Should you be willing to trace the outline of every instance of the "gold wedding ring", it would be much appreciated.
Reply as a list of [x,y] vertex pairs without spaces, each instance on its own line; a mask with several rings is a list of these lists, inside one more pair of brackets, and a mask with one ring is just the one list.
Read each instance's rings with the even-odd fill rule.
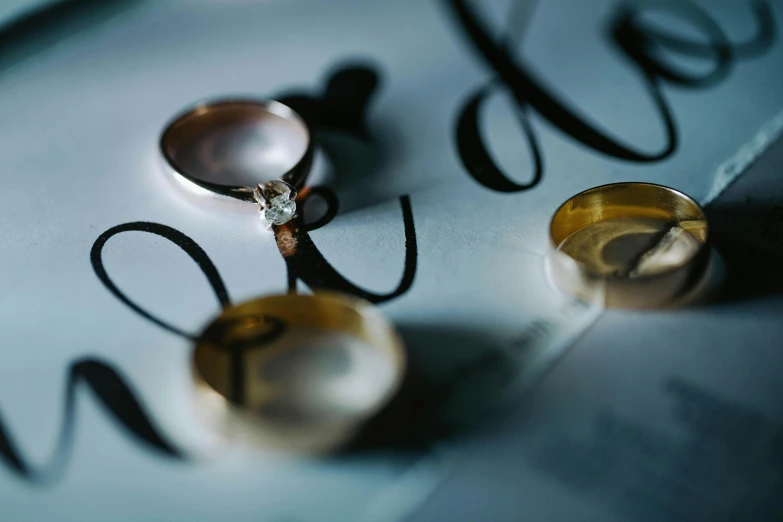
[[578,298],[616,308],[652,308],[669,306],[695,286],[704,273],[708,258],[708,226],[704,211],[693,199],[674,189],[654,184],[629,182],[599,186],[580,193],[568,200],[555,212],[550,225],[550,250],[548,261],[551,277],[560,288]]
[[357,298],[333,293],[317,293],[313,295],[286,294],[259,298],[227,309],[209,324],[197,339],[192,361],[198,413],[207,424],[231,440],[301,453],[323,453],[338,449],[353,438],[365,422],[373,416],[396,394],[405,372],[406,360],[403,344],[394,328],[373,305]]

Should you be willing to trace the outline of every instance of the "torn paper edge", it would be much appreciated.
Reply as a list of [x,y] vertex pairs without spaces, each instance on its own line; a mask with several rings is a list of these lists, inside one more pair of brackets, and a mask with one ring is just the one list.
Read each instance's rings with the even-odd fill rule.
[[752,140],[746,143],[730,158],[719,166],[715,174],[712,188],[702,202],[705,207],[713,201],[727,188],[743,174],[763,153],[783,135],[783,112],[780,112],[776,117],[762,127]]

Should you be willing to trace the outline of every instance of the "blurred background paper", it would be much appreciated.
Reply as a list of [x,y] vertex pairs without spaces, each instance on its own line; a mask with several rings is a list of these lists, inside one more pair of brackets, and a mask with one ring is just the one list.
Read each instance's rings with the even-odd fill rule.
[[[552,415],[528,416],[524,412],[574,398],[580,388],[615,371],[612,359],[589,359],[593,373],[574,363],[557,368],[520,410],[508,410],[597,318],[601,310],[573,303],[550,287],[544,272],[547,223],[559,203],[585,188],[619,180],[651,181],[672,186],[706,204],[743,168],[728,169],[725,163],[761,135],[774,139],[783,105],[783,47],[774,34],[765,36],[747,3],[730,0],[701,3],[737,50],[719,80],[703,85],[654,80],[671,114],[678,147],[658,162],[632,162],[596,152],[529,107],[518,108],[505,88],[491,92],[478,115],[482,135],[498,166],[517,184],[531,183],[529,191],[496,192],[469,177],[456,143],[457,125],[470,97],[497,77],[458,28],[451,2],[341,0],[326,3],[313,0],[242,2],[63,2],[43,17],[40,35],[12,21],[45,3],[28,2],[8,11],[5,68],[0,79],[0,151],[4,174],[0,200],[0,305],[4,364],[0,373],[0,405],[5,441],[0,479],[0,515],[10,520],[255,520],[290,521],[401,520],[421,510],[420,520],[518,520],[530,513],[546,513],[545,519],[606,520],[605,510],[566,487],[552,486],[538,465],[517,465],[509,446],[524,446],[539,433],[572,436],[555,417],[570,414],[552,407]],[[299,460],[217,444],[194,420],[188,401],[190,341],[144,319],[113,296],[98,280],[89,255],[98,237],[117,226],[145,221],[171,227],[198,243],[216,266],[234,302],[286,290],[291,261],[282,258],[272,235],[262,233],[255,214],[205,207],[174,191],[159,169],[155,146],[162,126],[173,114],[196,100],[232,94],[350,104],[350,124],[323,134],[319,168],[340,199],[340,215],[307,236],[334,270],[377,301],[400,329],[428,394],[420,397],[457,432],[451,439],[427,438],[417,447],[381,447],[324,461]],[[639,69],[608,36],[622,5],[615,1],[542,0],[514,50],[567,102],[603,131],[647,153],[663,150],[670,136]],[[191,259],[170,241],[139,228],[108,238],[100,261],[116,286],[153,316],[193,334],[219,310],[212,289]],[[116,419],[96,388],[118,396],[116,375],[136,394],[160,439],[133,436]],[[686,315],[638,315],[600,330],[604,338],[639,346],[656,343],[659,336],[631,333],[665,317],[684,325]],[[498,42],[515,28],[505,28],[510,2],[475,2]],[[653,21],[690,38],[704,37],[681,20],[653,17]],[[662,58],[702,75],[705,63],[670,51]],[[635,373],[610,389],[636,404]],[[704,337],[705,347],[736,343],[737,339]],[[519,116],[524,116],[538,146],[531,149]],[[767,22],[780,27],[783,14],[776,3]],[[495,422],[486,427],[475,423],[493,411]],[[677,364],[699,366],[697,356]],[[536,498],[536,510],[519,498]],[[495,429],[509,436],[499,445]],[[566,361],[590,357],[586,350]],[[542,167],[535,183],[536,158]]]
[[33,11],[46,7],[54,2],[50,0],[6,0],[0,8],[0,22],[2,25],[6,25],[20,18],[27,16]]

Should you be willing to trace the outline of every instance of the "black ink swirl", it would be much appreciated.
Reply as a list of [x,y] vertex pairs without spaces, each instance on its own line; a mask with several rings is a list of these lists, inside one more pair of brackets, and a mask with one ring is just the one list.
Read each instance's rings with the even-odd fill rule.
[[446,4],[451,8],[465,34],[476,50],[503,82],[517,101],[523,104],[528,104],[547,120],[575,139],[594,150],[619,158],[634,161],[655,161],[666,157],[676,148],[675,132],[672,118],[669,108],[649,75],[645,75],[645,80],[662,118],[667,134],[667,142],[661,151],[653,152],[644,152],[623,144],[600,131],[554,93],[554,89],[537,76],[523,58],[514,57],[503,41],[495,41],[486,25],[478,13],[467,0],[446,0]]
[[146,222],[134,222],[113,227],[100,235],[93,245],[90,256],[93,268],[98,278],[112,294],[138,314],[170,332],[189,339],[196,339],[195,335],[186,332],[158,318],[132,301],[113,283],[105,269],[102,258],[103,249],[107,241],[112,237],[123,232],[136,231],[154,234],[167,239],[182,249],[190,258],[194,260],[206,277],[222,308],[230,306],[230,299],[226,288],[218,271],[204,250],[193,240],[181,232],[169,226]]
[[87,385],[92,391],[94,395],[109,412],[116,422],[138,441],[166,457],[179,460],[186,460],[186,456],[167,439],[152,422],[136,395],[121,374],[109,364],[93,358],[84,358],[71,363],[66,384],[63,419],[57,443],[52,456],[46,464],[38,466],[29,463],[23,456],[6,426],[4,419],[0,415],[0,456],[17,475],[30,482],[41,485],[48,485],[60,478],[63,473],[72,449],[74,429],[76,424],[76,388],[81,383]]
[[512,193],[531,189],[541,181],[543,173],[543,159],[535,132],[527,116],[527,105],[519,102],[517,112],[533,161],[533,178],[525,184],[519,184],[509,179],[496,165],[490,154],[480,131],[479,120],[481,108],[497,87],[494,82],[478,89],[474,94],[470,95],[460,113],[456,131],[458,151],[463,164],[470,175],[478,182],[488,188],[500,192]]
[[[289,223],[275,228],[275,235],[278,247],[286,262],[288,269],[288,283],[290,291],[296,291],[297,280],[301,280],[312,289],[324,289],[351,294],[376,304],[388,301],[401,296],[411,288],[416,272],[418,252],[414,221],[409,196],[400,197],[405,237],[405,263],[401,280],[395,289],[385,294],[375,293],[361,288],[350,282],[335,269],[320,252],[308,232],[326,224],[336,215],[338,202],[336,196],[326,187],[317,187],[299,203],[300,210],[296,219]],[[324,216],[309,225],[303,221],[301,208],[307,203],[308,199],[315,196],[323,197],[327,203],[327,210]]]
[[[445,0],[445,4],[467,40],[511,94],[516,102],[527,141],[534,158],[534,175],[530,183],[519,185],[507,178],[494,163],[483,141],[478,121],[479,109],[488,92],[485,87],[470,95],[459,111],[456,136],[460,157],[469,175],[486,187],[501,192],[516,192],[533,188],[542,177],[542,163],[534,133],[524,115],[529,106],[564,133],[592,150],[626,161],[641,162],[657,162],[670,156],[677,149],[678,135],[672,112],[662,92],[661,83],[666,82],[692,88],[709,86],[724,78],[737,58],[756,56],[769,49],[776,35],[771,10],[764,0],[755,0],[752,10],[757,21],[757,34],[746,42],[731,44],[720,27],[706,12],[687,0],[676,2],[660,2],[658,7],[672,12],[701,31],[708,41],[696,42],[653,27],[643,22],[641,9],[630,4],[623,4],[612,19],[610,30],[611,39],[638,70],[657,111],[665,132],[665,143],[659,151],[644,151],[626,144],[600,130],[555,93],[555,89],[540,78],[529,63],[510,49],[505,38],[494,38],[485,22],[469,0]],[[701,75],[689,74],[665,59],[663,51],[692,57],[709,58],[713,61],[713,69]]]
[[[20,477],[33,483],[44,485],[53,483],[62,475],[72,448],[76,416],[76,388],[81,383],[87,385],[99,401],[110,413],[114,420],[145,446],[173,459],[186,460],[186,455],[169,441],[156,426],[126,379],[110,364],[95,358],[83,358],[71,363],[66,384],[63,419],[57,444],[52,456],[46,464],[38,466],[29,463],[18,448],[0,414],[0,456]],[[103,265],[102,252],[107,240],[121,232],[138,231],[152,233],[172,241],[195,261],[207,278],[223,308],[229,305],[228,293],[215,267],[204,251],[190,238],[170,227],[153,223],[139,222],[117,226],[103,233],[93,244],[90,256],[93,268],[99,279],[118,299],[143,317],[173,333],[189,339],[193,336],[154,316],[132,301],[112,282]]]

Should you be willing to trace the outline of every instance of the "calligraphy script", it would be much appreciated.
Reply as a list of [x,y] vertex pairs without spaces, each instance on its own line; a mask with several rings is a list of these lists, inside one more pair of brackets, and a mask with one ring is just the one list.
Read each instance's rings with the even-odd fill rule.
[[[678,147],[678,130],[663,88],[667,83],[695,89],[711,86],[727,77],[737,60],[763,54],[776,38],[770,8],[765,0],[754,0],[751,4],[757,31],[747,42],[731,43],[717,22],[706,12],[687,0],[666,4],[671,13],[699,30],[707,41],[686,38],[644,23],[642,10],[631,3],[618,4],[608,25],[612,42],[628,60],[628,66],[638,72],[656,108],[667,137],[664,146],[658,151],[644,151],[606,134],[558,96],[556,89],[538,78],[529,64],[506,43],[513,27],[498,35],[492,32],[475,5],[465,0],[442,0],[445,11],[465,40],[492,72],[491,80],[467,95],[457,111],[454,130],[458,154],[467,174],[482,186],[493,191],[512,193],[534,189],[543,179],[545,162],[529,115],[533,110],[571,139],[596,152],[629,162],[656,162],[671,156]],[[76,387],[81,383],[86,384],[124,431],[150,449],[167,458],[186,461],[189,456],[166,437],[142,405],[129,380],[111,364],[90,356],[71,363],[66,384],[63,421],[53,455],[45,464],[36,466],[25,458],[0,414],[0,458],[18,477],[35,484],[51,484],[61,477],[71,452],[76,415]],[[378,304],[401,298],[413,287],[416,274],[418,247],[413,213],[409,195],[399,197],[404,237],[405,260],[398,286],[387,293],[377,293],[360,287],[338,272],[319,250],[309,233],[328,225],[339,212],[339,196],[327,186],[315,186],[303,191],[297,202],[297,216],[288,224],[274,227],[275,240],[287,267],[288,289],[296,293],[298,280],[312,289],[326,289],[351,294]],[[327,80],[324,91],[315,95],[304,92],[282,94],[276,98],[301,113],[318,135],[336,132],[360,140],[373,139],[364,119],[380,78],[371,65],[349,65],[338,68]],[[127,232],[142,232],[165,238],[185,252],[205,276],[221,308],[232,305],[219,271],[207,254],[190,236],[164,224],[133,221],[110,228],[95,240],[89,257],[97,278],[120,301],[149,322],[177,336],[193,340],[196,336],[154,315],[125,295],[114,283],[103,265],[102,252],[109,239]],[[497,166],[490,153],[479,121],[482,108],[490,97],[504,89],[512,95],[525,140],[533,159],[532,177],[525,184],[513,180]],[[706,73],[692,74],[673,64],[672,55],[708,59],[713,66]],[[327,209],[315,220],[305,221],[305,207],[319,198]],[[341,153],[321,143],[327,156]]]
[[[619,5],[609,25],[610,39],[637,71],[657,111],[666,136],[665,144],[659,151],[647,151],[633,147],[603,132],[560,97],[555,88],[537,77],[532,66],[509,46],[507,35],[493,36],[477,10],[466,0],[442,0],[448,13],[453,16],[464,37],[494,74],[493,80],[470,93],[459,111],[456,127],[456,143],[460,158],[469,175],[486,188],[500,192],[518,192],[532,189],[542,180],[544,162],[534,128],[527,115],[533,110],[566,135],[593,151],[629,162],[658,162],[672,155],[678,147],[678,132],[672,112],[662,88],[667,83],[694,89],[712,86],[727,77],[737,60],[761,55],[771,47],[776,33],[771,9],[765,0],[755,0],[750,3],[756,26],[755,35],[742,43],[731,43],[720,26],[707,12],[688,0],[660,4],[671,14],[700,31],[704,41],[684,37],[656,28],[643,20],[644,11],[630,2]],[[489,152],[479,124],[479,113],[489,97],[502,88],[510,92],[515,103],[525,139],[533,160],[533,175],[529,182],[520,184],[509,178],[496,164]],[[675,64],[674,56],[708,60],[712,66],[704,73],[689,73]]]

